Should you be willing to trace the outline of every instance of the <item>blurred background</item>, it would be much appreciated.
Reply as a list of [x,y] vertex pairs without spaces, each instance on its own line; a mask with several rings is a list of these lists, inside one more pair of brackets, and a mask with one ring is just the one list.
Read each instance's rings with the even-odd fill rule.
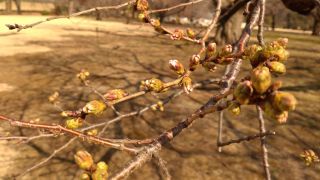
[[[150,26],[137,21],[137,15],[130,7],[119,10],[99,11],[80,17],[51,21],[21,32],[9,31],[4,24],[29,24],[55,15],[66,15],[93,7],[116,5],[126,0],[0,0],[0,113],[21,120],[32,120],[37,119],[42,123],[64,123],[57,110],[48,101],[48,96],[55,91],[60,91],[62,107],[72,110],[81,107],[87,102],[99,98],[79,82],[75,75],[82,69],[87,69],[92,75],[90,79],[94,86],[101,92],[116,88],[122,88],[131,93],[138,91],[140,81],[154,77],[167,81],[175,79],[176,75],[170,71],[167,64],[169,59],[177,59],[187,65],[192,54],[198,52],[200,46],[182,41],[169,41],[169,37],[157,34]],[[318,79],[320,75],[320,11],[311,0],[267,0],[265,31],[266,41],[271,41],[279,37],[289,37],[288,47],[291,56],[287,63],[287,74],[278,78],[284,82],[283,90],[291,92],[297,97],[299,104],[295,112],[290,113],[287,124],[281,125],[271,119],[267,121],[267,129],[276,131],[277,135],[267,139],[269,151],[270,169],[274,179],[319,179],[319,164],[307,168],[298,155],[305,149],[312,149],[319,154],[320,140],[320,85]],[[174,140],[171,144],[167,144],[161,153],[174,179],[263,179],[263,171],[260,156],[260,141],[256,140],[228,146],[219,154],[216,146],[218,114],[211,114],[200,120]],[[189,95],[183,95],[174,100],[165,107],[165,112],[151,111],[137,117],[128,118],[110,127],[105,133],[104,137],[140,139],[154,137],[175,124],[206,102],[210,96],[218,89],[212,85],[197,89]],[[109,164],[110,173],[116,172],[132,157],[128,154],[78,140],[73,143],[44,166],[26,175],[23,179],[77,179],[81,172],[73,162],[73,155],[77,150],[84,149],[93,154],[96,161],[103,160]],[[0,178],[9,179],[25,170],[45,158],[72,137],[43,138],[26,143],[0,141]],[[210,22],[215,6],[215,0],[205,0],[200,3],[155,15],[167,27],[173,30],[177,28],[191,28],[201,35]],[[234,43],[239,37],[244,20],[243,11],[248,0],[223,0],[222,14],[216,32],[216,37],[209,39],[222,45],[228,43]],[[258,133],[259,126],[254,107],[244,107],[239,117],[226,113],[223,141]],[[171,94],[169,92],[156,97],[150,94],[132,101],[119,104],[115,107],[123,113],[134,111],[154,103]],[[161,172],[152,160],[127,179],[162,179]],[[35,135],[39,133],[28,129],[11,128],[6,124],[0,124],[0,135]],[[214,73],[200,69],[192,75],[195,82],[221,76],[225,70],[222,66]],[[189,0],[150,0],[151,8],[157,9],[170,7]],[[116,116],[109,110],[99,118],[90,117],[88,123],[93,124],[111,119]],[[245,62],[239,79],[247,75],[250,68],[249,63]],[[249,43],[256,43],[255,31]]]

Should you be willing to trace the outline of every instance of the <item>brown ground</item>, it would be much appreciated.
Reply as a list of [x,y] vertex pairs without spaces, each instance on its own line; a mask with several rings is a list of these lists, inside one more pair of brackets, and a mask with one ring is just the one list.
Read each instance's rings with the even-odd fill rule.
[[[1,49],[0,62],[0,113],[19,119],[32,119],[39,118],[46,123],[62,123],[63,119],[59,117],[58,111],[47,102],[47,97],[54,91],[58,90],[62,97],[61,101],[66,109],[76,109],[89,100],[98,98],[87,89],[81,86],[74,75],[84,67],[93,74],[92,81],[102,91],[114,88],[123,88],[131,92],[137,91],[140,80],[157,76],[167,82],[176,76],[167,69],[168,59],[179,59],[186,65],[190,56],[200,47],[184,42],[172,42],[166,37],[158,36],[146,26],[131,25],[127,26],[121,23],[107,22],[99,23],[85,19],[74,19],[72,20],[60,20],[17,33],[6,30],[0,26]],[[267,41],[279,37],[290,37],[289,49],[292,55],[287,64],[288,73],[281,78],[284,82],[284,89],[296,95],[299,105],[295,112],[290,113],[288,124],[280,125],[271,120],[267,120],[267,128],[276,131],[278,135],[268,138],[271,170],[274,179],[318,179],[320,166],[306,167],[299,157],[302,149],[309,148],[319,151],[320,90],[319,77],[320,38],[296,34],[267,33]],[[256,140],[226,147],[222,153],[217,153],[216,148],[217,124],[217,114],[211,114],[200,120],[164,148],[160,155],[166,160],[173,179],[263,179],[260,155],[260,142]],[[105,136],[118,138],[125,137],[139,139],[155,136],[172,126],[203,104],[214,92],[213,88],[194,91],[190,96],[182,95],[166,107],[166,113],[149,112],[140,117],[126,119],[108,130]],[[78,141],[60,154],[46,166],[32,173],[24,179],[76,179],[78,172],[71,158],[76,150],[85,148],[94,155],[96,160],[101,159],[108,162],[112,174],[131,158],[126,153],[115,151]],[[36,140],[27,145],[3,142],[0,145],[0,177],[6,179],[26,169],[48,155],[61,145],[69,137]],[[255,115],[255,107],[246,107],[238,118],[227,114],[224,130],[224,140],[257,133],[258,122]],[[153,161],[144,166],[128,179],[160,179],[161,177]],[[140,98],[131,103],[123,103],[116,107],[123,113],[157,101],[152,95],[147,95],[146,98]],[[0,16],[0,24],[18,22],[27,23],[38,19],[41,17],[32,17]],[[13,135],[36,133],[28,130],[20,130],[1,123],[0,134],[5,136],[9,133]],[[223,70],[222,66],[216,73],[210,73],[200,70],[193,75],[195,81],[219,76]],[[89,119],[90,124],[113,117],[111,110],[102,117]],[[241,77],[248,73],[249,66],[246,62]]]

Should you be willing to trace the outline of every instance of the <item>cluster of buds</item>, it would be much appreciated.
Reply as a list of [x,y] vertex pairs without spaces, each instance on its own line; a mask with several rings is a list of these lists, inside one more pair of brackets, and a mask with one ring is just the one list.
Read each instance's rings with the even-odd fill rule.
[[179,75],[183,75],[185,73],[185,69],[182,63],[181,63],[177,60],[169,60],[169,68],[177,74]]
[[310,150],[305,150],[301,155],[300,153],[300,157],[304,159],[302,160],[304,160],[306,165],[309,166],[314,163],[319,162],[320,162],[319,158],[313,150],[309,149]]
[[289,53],[286,49],[286,47],[288,43],[288,39],[286,38],[279,38],[277,40],[267,44],[264,48],[258,45],[252,45],[245,49],[242,59],[249,60],[252,66],[255,67],[259,66],[260,64],[264,64],[269,67],[270,71],[274,73],[281,74],[285,73],[286,70],[284,65],[283,64],[288,58],[289,57]]
[[90,73],[87,71],[83,69],[82,69],[80,73],[77,74],[77,78],[81,80],[82,82],[87,81],[85,80],[89,77]]
[[96,164],[95,164],[91,154],[86,151],[78,151],[74,156],[75,161],[77,165],[78,165],[80,169],[85,170],[85,172],[81,174],[80,179],[83,180],[106,180],[108,177],[108,165],[104,162],[101,161]]
[[103,113],[107,107],[105,103],[97,100],[93,100],[93,101],[88,102],[82,109],[83,112],[87,114],[99,115]]
[[[285,68],[284,64],[280,63],[286,60],[288,54],[284,48],[288,40],[281,39],[267,45],[266,47],[261,47],[256,45],[252,45],[245,49],[243,58],[250,60],[253,67],[251,74],[247,79],[240,82],[234,90],[234,98],[239,105],[239,109],[241,105],[252,104],[256,104],[260,106],[268,117],[275,119],[280,123],[286,122],[288,117],[288,111],[291,111],[295,109],[297,101],[293,95],[289,93],[285,92],[277,91],[281,86],[281,82],[272,82],[272,74],[281,74],[285,72]],[[236,106],[234,105],[230,106],[231,111],[237,112]],[[280,51],[286,55],[279,54],[279,50],[272,49],[276,47],[282,50]],[[286,56],[286,58],[282,57]],[[255,63],[259,62],[259,64]]]
[[162,101],[158,101],[157,104],[152,105],[151,108],[153,111],[160,110],[160,111],[164,111],[164,105]]
[[59,92],[54,92],[53,94],[48,97],[48,101],[53,104],[55,104],[57,101],[59,97]]
[[184,31],[180,29],[177,29],[172,33],[171,38],[173,40],[181,40],[185,35]]
[[113,89],[115,90],[111,90],[104,94],[103,96],[106,100],[111,101],[113,101],[121,99],[129,95],[127,92],[121,89]]
[[78,117],[79,118],[75,118],[67,119],[65,122],[65,124],[66,128],[70,129],[74,130],[72,129],[77,129],[81,127],[83,125],[83,121],[84,121],[82,118]]
[[163,82],[161,80],[154,78],[147,80],[141,82],[140,89],[148,91],[150,91],[154,92],[159,93],[163,91],[164,91],[165,87]]
[[218,51],[217,50],[216,43],[209,43],[207,46],[205,58],[202,64],[204,68],[208,70],[209,71],[213,71],[216,69],[216,65],[220,64],[221,65],[226,65],[231,63],[234,59],[233,55],[232,57],[232,52],[233,50],[232,45],[226,45],[223,47]]

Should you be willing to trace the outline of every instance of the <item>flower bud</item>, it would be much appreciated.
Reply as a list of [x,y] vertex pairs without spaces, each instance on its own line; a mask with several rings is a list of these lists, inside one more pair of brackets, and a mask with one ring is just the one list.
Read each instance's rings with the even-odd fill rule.
[[138,19],[143,22],[147,23],[148,22],[147,15],[147,14],[143,12],[138,14]]
[[95,180],[106,180],[108,176],[108,165],[104,162],[100,162],[97,164],[97,168],[96,170],[92,175],[92,179]]
[[78,166],[82,169],[86,170],[90,170],[94,164],[93,159],[91,155],[91,154],[86,151],[78,151],[74,156],[75,161]]
[[121,89],[113,89],[115,90],[111,90],[107,92],[107,93],[103,95],[104,98],[109,101],[113,101],[116,100],[121,99],[129,95],[127,92]]
[[80,73],[77,74],[78,79],[81,79],[79,80],[84,81],[89,77],[90,73],[87,71],[83,69],[82,69]]
[[269,68],[271,72],[278,74],[284,74],[286,72],[286,68],[284,64],[276,61],[270,61],[272,62],[268,62],[267,65]]
[[240,82],[235,89],[233,94],[235,98],[238,102],[238,103],[243,104],[248,104],[250,101],[250,97],[252,96],[253,92],[252,83],[250,81],[246,80],[247,81]]
[[88,114],[90,114],[99,115],[103,113],[103,111],[107,108],[104,102],[98,101],[99,100],[94,100],[89,102],[83,107],[82,111]]
[[286,111],[282,111],[278,109],[278,108],[274,106],[268,101],[266,101],[263,106],[263,109],[266,115],[270,118],[276,120],[280,123],[282,123],[280,124],[286,123],[286,122],[288,118],[288,112]]
[[83,119],[79,118],[74,118],[66,120],[65,124],[66,128],[71,129],[76,129],[80,128],[83,124]]
[[190,71],[194,71],[196,68],[200,63],[200,56],[198,55],[193,55],[190,59],[189,67]]
[[253,70],[251,74],[251,79],[253,86],[255,90],[258,94],[262,94],[266,92],[270,86],[272,82],[271,81],[271,76],[270,72],[268,68],[263,66],[260,66],[254,69]]
[[178,75],[182,75],[186,72],[185,71],[183,64],[181,63],[177,60],[169,60],[169,65],[170,69],[177,73]]
[[174,40],[181,40],[182,39],[184,35],[184,31],[179,29],[176,29],[171,36],[171,39]]
[[243,58],[245,60],[249,60],[251,63],[253,67],[255,67],[259,65],[260,63],[259,58],[259,54],[262,49],[262,47],[258,45],[254,44],[255,45],[251,45],[247,47],[244,51],[242,59]]
[[289,52],[282,46],[277,43],[270,43],[262,50],[259,59],[260,57],[260,60],[264,61],[268,60],[275,61],[283,62],[287,60],[289,56]]
[[144,81],[142,84],[142,87],[146,89],[147,90],[159,93],[160,92],[164,89],[164,84],[161,80],[154,78],[152,78],[152,79]]
[[207,51],[213,52],[217,52],[216,51],[217,46],[216,43],[212,42],[214,43],[209,43],[207,46]]
[[235,115],[239,115],[241,113],[241,109],[239,104],[234,102],[232,102],[228,107],[228,111]]
[[225,45],[221,50],[220,55],[223,56],[231,54],[233,49],[232,46],[233,45],[227,44],[229,45]]
[[82,173],[80,177],[80,180],[90,180],[91,179],[89,174],[85,173]]
[[97,129],[94,129],[87,131],[86,134],[92,136],[96,136],[98,134],[98,130]]
[[216,43],[209,43],[207,46],[206,52],[206,56],[205,59],[209,59],[209,58],[214,56],[216,53]]
[[288,38],[278,38],[277,41],[278,44],[283,47],[286,48],[286,47],[288,43]]
[[271,86],[270,88],[272,92],[277,90],[281,88],[282,86],[282,81],[275,81]]
[[137,0],[136,5],[136,9],[140,11],[144,11],[148,10],[149,6],[148,0]]
[[290,111],[295,109],[297,102],[296,98],[291,94],[286,92],[276,92],[273,96],[272,100],[272,104],[278,108],[283,111]]
[[59,97],[59,92],[54,92],[53,94],[48,97],[49,102],[51,103],[55,103]]
[[191,28],[187,28],[186,32],[188,37],[192,39],[196,38],[195,37],[195,33]]
[[319,158],[313,150],[309,149],[310,150],[305,150],[301,155],[300,153],[300,157],[304,159],[303,160],[305,161],[306,166],[310,166],[312,164],[316,162],[320,162]]
[[188,77],[184,77],[182,80],[182,84],[184,88],[185,93],[190,94],[188,93],[192,92],[193,89],[192,84],[192,79],[191,78],[187,76]]

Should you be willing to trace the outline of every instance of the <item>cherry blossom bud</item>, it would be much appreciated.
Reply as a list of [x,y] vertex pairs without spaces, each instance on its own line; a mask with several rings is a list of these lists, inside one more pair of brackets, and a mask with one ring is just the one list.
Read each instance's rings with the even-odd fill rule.
[[185,71],[183,64],[181,63],[177,60],[169,60],[169,65],[170,69],[177,73],[178,75],[182,75],[186,72]]
[[253,86],[255,90],[258,94],[262,94],[266,92],[270,86],[272,82],[271,81],[271,75],[269,70],[267,67],[263,66],[261,68],[261,66],[254,69],[253,70],[251,74],[251,79]]
[[239,104],[234,102],[232,102],[228,107],[228,111],[235,115],[239,115],[241,113],[241,109]]
[[77,76],[81,81],[85,81],[89,76],[91,74],[87,71],[83,69],[82,69],[80,73],[77,74]]
[[207,46],[207,51],[214,52],[216,52],[216,47],[217,47],[216,43],[209,43]]
[[82,173],[80,177],[80,180],[90,180],[91,179],[89,174],[85,173]]
[[240,82],[235,89],[233,94],[238,103],[243,104],[248,104],[250,101],[250,97],[252,96],[253,92],[252,84],[251,81],[245,80],[247,81]]
[[138,19],[143,22],[147,23],[148,21],[146,13],[143,12],[138,14]]
[[277,121],[282,124],[287,122],[288,116],[288,111],[282,111],[278,109],[278,108],[274,106],[269,101],[265,101],[267,102],[264,102],[262,109],[263,109],[265,113],[268,117]]
[[189,67],[190,71],[194,71],[196,68],[200,63],[200,56],[198,55],[193,55],[190,59]]
[[116,100],[121,99],[129,95],[127,92],[121,89],[113,89],[115,90],[111,90],[107,92],[107,93],[102,96],[109,101],[113,101]]
[[309,166],[314,163],[319,162],[320,162],[318,155],[316,155],[316,154],[313,150],[310,149],[306,150],[301,154],[300,155],[301,159],[302,157],[305,162],[306,166]]
[[89,114],[99,115],[103,113],[103,111],[107,108],[104,102],[98,101],[99,100],[94,100],[89,102],[84,106],[82,110],[86,113]]
[[94,129],[87,131],[86,134],[92,136],[96,136],[98,134],[98,130],[97,129]]
[[106,180],[108,177],[108,165],[104,162],[98,162],[96,170],[92,175],[92,179],[95,180]]
[[184,35],[184,31],[179,29],[176,29],[171,36],[171,39],[174,40],[181,40],[182,39]]
[[196,38],[195,37],[195,33],[191,28],[187,28],[186,32],[188,37],[192,39]]
[[284,74],[286,72],[286,68],[284,64],[276,61],[271,61],[273,62],[268,62],[267,65],[269,68],[271,72],[278,74]]
[[79,118],[74,118],[66,120],[65,124],[66,128],[71,129],[76,129],[80,128],[83,124],[83,119]]
[[142,89],[143,87],[146,91],[147,90],[159,93],[160,92],[162,92],[164,88],[164,84],[161,80],[154,78],[152,78],[152,79],[144,81],[141,83]]
[[288,38],[279,38],[278,40],[277,38],[277,43],[281,46],[285,48],[286,48],[286,47],[288,43]]
[[283,111],[290,111],[295,109],[297,102],[296,98],[291,94],[286,92],[277,92],[273,95],[272,104],[275,106],[279,109]]
[[91,155],[91,154],[86,151],[78,151],[74,156],[75,161],[78,166],[82,169],[86,170],[90,170],[92,168],[94,164],[93,159]]
[[184,88],[185,93],[189,94],[189,93],[193,91],[192,83],[192,79],[189,77],[184,77],[182,80],[182,84]]
[[148,0],[137,0],[136,3],[136,9],[140,11],[144,11],[148,10],[149,6]]
[[225,45],[221,50],[221,51],[220,55],[223,56],[231,54],[233,49],[232,46],[233,45],[227,44],[229,45]]

